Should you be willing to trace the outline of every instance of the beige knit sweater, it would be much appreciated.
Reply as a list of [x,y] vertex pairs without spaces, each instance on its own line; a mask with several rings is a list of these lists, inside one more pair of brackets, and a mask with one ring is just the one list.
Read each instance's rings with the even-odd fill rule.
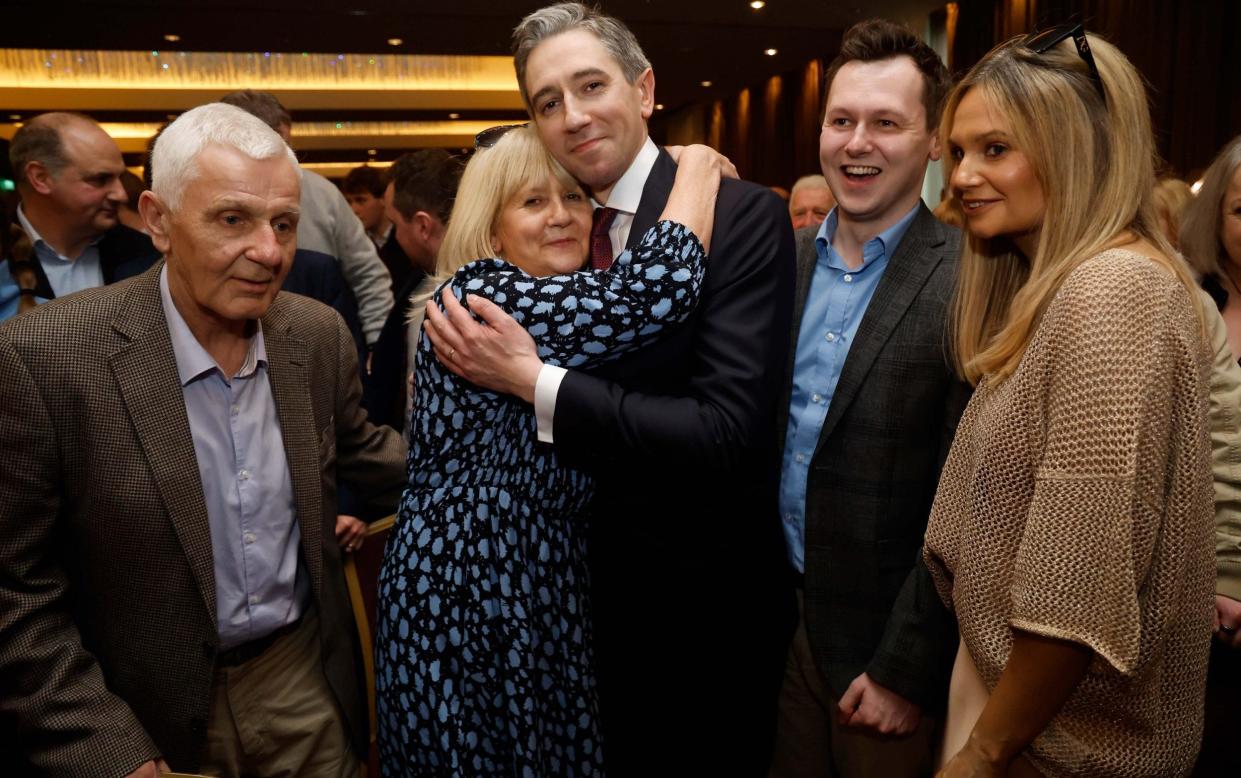
[[994,689],[1009,655],[1012,627],[1089,646],[1096,653],[1085,678],[1025,756],[1051,776],[1176,776],[1190,770],[1199,744],[1215,582],[1212,488],[1206,416],[1210,357],[1187,289],[1148,258],[1121,249],[1093,256],[1069,276],[1048,307],[1015,373],[996,387],[983,379],[963,416],[942,475],[923,551],[941,597],[956,612],[963,640],[988,689]]

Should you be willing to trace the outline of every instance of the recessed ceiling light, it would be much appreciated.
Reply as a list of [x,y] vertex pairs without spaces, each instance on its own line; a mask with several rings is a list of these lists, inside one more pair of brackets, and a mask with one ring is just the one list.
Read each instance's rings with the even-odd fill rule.
[[656,104],[655,107],[656,110],[662,110],[664,109],[664,105],[662,104]]
[[753,10],[760,10],[767,4],[762,0],[753,0],[749,4]]
[[18,114],[10,114],[9,119],[13,121],[20,121],[22,115]]
[[375,149],[368,149],[367,151],[368,155],[369,155],[373,156],[377,154],[377,150]]
[[168,42],[174,43],[181,40],[181,36],[177,34],[170,34],[172,33],[163,35],[163,39]]
[[712,82],[708,80],[705,80],[701,82],[701,86],[705,88],[708,88],[712,86]]
[[398,37],[388,38],[387,43],[391,46],[401,46],[404,40]]
[[777,49],[773,48],[768,48],[763,52],[768,56],[774,56],[778,53]]
[[448,114],[448,118],[454,120],[459,119],[461,114],[453,112]]

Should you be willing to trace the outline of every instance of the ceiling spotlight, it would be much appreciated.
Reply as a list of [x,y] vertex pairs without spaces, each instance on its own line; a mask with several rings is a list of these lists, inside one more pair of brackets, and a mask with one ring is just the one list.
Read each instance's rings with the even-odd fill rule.
[[18,114],[10,114],[8,118],[13,121],[20,121],[22,115]]
[[762,0],[753,0],[748,5],[754,10],[760,10],[765,7],[766,3]]
[[395,37],[387,39],[387,43],[391,46],[401,46],[404,40],[398,37]]
[[664,109],[664,105],[662,104],[656,104],[655,107],[656,110],[662,110]]
[[456,120],[460,118],[460,114],[455,112],[448,114],[448,118],[452,120]]
[[768,56],[775,56],[778,52],[778,50],[774,48],[768,48],[763,52]]
[[182,38],[177,34],[170,34],[172,33],[163,35],[163,39],[168,42],[173,43],[179,42]]
[[377,154],[377,150],[375,149],[368,149],[366,154],[373,156]]
[[708,80],[705,80],[701,82],[701,86],[705,88],[708,88],[712,86],[712,81]]

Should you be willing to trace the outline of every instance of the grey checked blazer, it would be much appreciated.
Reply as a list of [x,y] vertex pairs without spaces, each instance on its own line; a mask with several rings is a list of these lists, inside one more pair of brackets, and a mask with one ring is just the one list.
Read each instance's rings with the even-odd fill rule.
[[[18,741],[37,771],[59,776],[122,776],[159,753],[177,770],[196,771],[205,730],[217,644],[215,588],[208,521],[192,439],[158,287],[159,264],[133,279],[50,302],[0,327],[0,636],[0,720],[16,721]],[[281,292],[262,320],[271,382],[293,485],[304,560],[320,615],[324,670],[359,748],[365,748],[367,719],[360,679],[360,659],[334,531],[337,474],[391,509],[404,482],[404,447],[396,433],[370,425],[359,407],[356,347],[336,312],[307,298]]]
[[[877,682],[928,708],[937,706],[945,691],[956,645],[955,623],[940,603],[919,562],[921,545],[942,463],[971,390],[954,375],[947,358],[945,324],[959,250],[960,232],[941,223],[920,203],[917,215],[891,258],[860,325],[844,366],[812,460],[807,487],[805,543],[805,614],[808,637],[817,661],[837,697],[864,670]],[[780,422],[782,452],[797,339],[816,259],[814,240],[817,227],[797,231],[797,279],[792,340]]]

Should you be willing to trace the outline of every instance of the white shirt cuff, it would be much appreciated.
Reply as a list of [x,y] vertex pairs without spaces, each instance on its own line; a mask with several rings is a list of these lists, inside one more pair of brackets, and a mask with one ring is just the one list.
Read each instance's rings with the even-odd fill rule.
[[544,364],[541,368],[536,380],[534,401],[537,423],[537,433],[539,442],[548,443],[553,443],[553,429],[556,401],[560,385],[567,371],[560,367]]

